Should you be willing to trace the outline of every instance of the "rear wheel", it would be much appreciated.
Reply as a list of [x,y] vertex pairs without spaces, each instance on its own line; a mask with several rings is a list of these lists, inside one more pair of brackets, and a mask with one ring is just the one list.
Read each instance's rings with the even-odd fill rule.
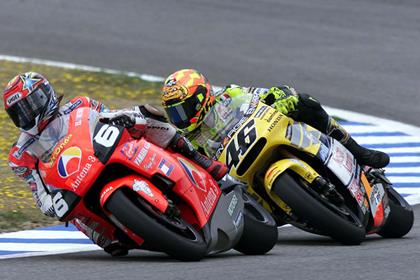
[[317,192],[311,190],[310,187],[303,185],[307,183],[302,180],[297,180],[287,173],[284,173],[275,180],[273,187],[273,191],[291,208],[293,213],[298,217],[307,221],[313,227],[321,232],[346,245],[359,245],[363,240],[366,233],[361,221],[355,213],[348,207],[345,204],[338,206],[330,202],[325,198],[321,197]]
[[251,197],[247,194],[243,192],[244,203],[245,201],[244,212],[244,228],[243,233],[238,243],[235,245],[234,249],[244,254],[251,255],[257,255],[264,254],[271,250],[277,242],[278,234],[276,223],[270,214]]
[[407,234],[411,229],[413,225],[414,221],[414,216],[412,208],[404,198],[396,191],[389,185],[386,189],[388,194],[390,211],[389,215],[384,225],[378,233],[380,236],[387,238],[399,238]]
[[185,261],[197,261],[204,257],[207,252],[207,245],[200,233],[189,224],[180,218],[169,216],[160,212],[135,194],[128,190],[119,189],[112,194],[106,205],[107,209],[117,218],[117,220],[141,237],[154,248],[158,249],[177,259]]

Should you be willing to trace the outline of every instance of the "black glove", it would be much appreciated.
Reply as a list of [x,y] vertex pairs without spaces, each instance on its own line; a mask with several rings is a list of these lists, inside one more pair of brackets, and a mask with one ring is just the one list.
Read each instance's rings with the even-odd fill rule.
[[111,119],[108,120],[109,124],[111,124],[125,127],[126,128],[130,128],[134,126],[135,125],[135,121],[134,118],[124,114],[119,115]]

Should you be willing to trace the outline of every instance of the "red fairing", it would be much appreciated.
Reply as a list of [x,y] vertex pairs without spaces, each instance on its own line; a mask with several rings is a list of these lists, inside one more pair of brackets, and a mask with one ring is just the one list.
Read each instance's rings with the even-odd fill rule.
[[[97,228],[104,232],[106,236],[112,237],[117,227],[121,229],[135,242],[139,245],[143,243],[142,237],[136,235],[129,229],[118,222],[106,208],[106,203],[114,191],[121,188],[131,189],[133,195],[137,195],[156,209],[163,213],[167,211],[169,202],[160,185],[153,185],[154,178],[159,177],[170,185],[165,188],[171,188],[171,193],[178,197],[173,202],[180,211],[181,217],[200,228],[207,224],[216,206],[221,194],[219,187],[212,177],[203,169],[182,156],[154,145],[143,138],[139,139],[133,139],[129,132],[124,128],[98,123],[92,124],[92,109],[80,107],[69,113],[68,132],[55,146],[48,161],[39,163],[39,167],[42,172],[44,182],[62,192],[63,197],[69,193],[73,193],[77,199],[70,200],[73,204],[60,208],[62,213],[61,220],[66,221],[77,218],[95,224]],[[111,165],[126,168],[126,174],[112,174],[112,179],[101,186],[97,184],[97,180],[106,167]],[[90,189],[98,190],[97,203],[84,199],[89,192],[92,200]],[[113,172],[111,167],[105,172]],[[87,205],[91,203],[97,206]]]

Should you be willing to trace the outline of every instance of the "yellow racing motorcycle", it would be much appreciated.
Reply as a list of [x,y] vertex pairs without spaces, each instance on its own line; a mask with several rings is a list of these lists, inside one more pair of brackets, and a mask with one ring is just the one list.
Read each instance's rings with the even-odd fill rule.
[[258,100],[258,96],[254,95],[247,108],[236,115],[234,124],[224,129],[224,140],[217,149],[216,157],[230,167],[230,174],[247,184],[249,193],[259,201],[277,220],[278,225],[289,223],[308,232],[328,236],[344,244],[351,245],[361,244],[366,234],[376,233],[384,237],[393,238],[402,237],[410,231],[414,218],[411,206],[393,188],[382,169],[369,169],[358,164],[353,156],[344,146],[334,139],[303,123],[297,122]]

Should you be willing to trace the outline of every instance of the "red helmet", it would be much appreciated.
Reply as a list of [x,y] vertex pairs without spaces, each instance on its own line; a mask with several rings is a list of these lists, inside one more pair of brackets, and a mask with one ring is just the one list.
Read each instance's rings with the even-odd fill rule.
[[3,92],[4,106],[9,116],[17,127],[26,132],[32,135],[37,135],[43,129],[58,110],[59,106],[59,101],[52,87],[47,80],[40,74],[33,72],[28,72],[16,76],[10,81]]
[[175,72],[167,78],[164,84],[161,100],[164,108],[170,120],[177,128],[189,131],[193,131],[200,126],[211,107],[214,103],[215,99],[212,93],[211,86],[206,77],[194,69],[184,69]]

